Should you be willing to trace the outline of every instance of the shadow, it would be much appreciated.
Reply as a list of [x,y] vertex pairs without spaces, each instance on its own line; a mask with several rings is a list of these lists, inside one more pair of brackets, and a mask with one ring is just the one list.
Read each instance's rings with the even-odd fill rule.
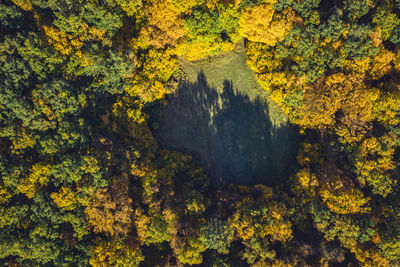
[[191,154],[197,163],[202,166],[211,179],[219,184],[232,183],[250,185],[260,183],[268,185],[274,185],[282,183],[287,180],[296,164],[297,147],[300,139],[296,128],[290,125],[275,126],[271,123],[268,105],[265,101],[258,98],[252,101],[245,95],[234,89],[233,84],[225,79],[222,91],[208,86],[204,73],[200,72],[197,78],[197,82],[182,84],[175,95],[168,99],[169,105],[154,107],[151,112],[153,119],[156,123],[153,132],[161,147],[186,153]]

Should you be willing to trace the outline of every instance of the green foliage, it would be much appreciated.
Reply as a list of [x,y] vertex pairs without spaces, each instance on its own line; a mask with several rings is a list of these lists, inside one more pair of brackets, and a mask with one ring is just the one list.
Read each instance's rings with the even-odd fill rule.
[[192,15],[185,20],[185,26],[189,32],[189,36],[193,38],[200,38],[204,39],[204,41],[208,42],[212,42],[219,38],[219,35],[221,31],[221,27],[218,18],[218,11],[212,11],[201,9],[195,9]]
[[126,57],[117,55],[117,52],[110,51],[109,56],[101,56],[103,57],[94,56],[92,59],[94,62],[88,66],[83,69],[82,74],[93,78],[93,81],[90,85],[91,90],[101,94],[107,92],[111,94],[116,94],[121,93],[128,88],[129,82],[126,78],[132,71],[132,66],[126,58]]
[[211,249],[214,249],[218,251],[218,253],[225,254],[229,254],[229,246],[232,241],[234,233],[227,222],[221,221],[213,217],[208,224],[201,229],[201,235],[200,239],[205,246]]
[[358,243],[363,243],[369,240],[374,232],[374,225],[371,219],[366,217],[352,218],[346,216],[333,214],[326,210],[321,207],[315,207],[314,205],[311,211],[314,216],[314,221],[317,228],[319,230],[324,234],[324,238],[328,241],[331,241],[336,239],[340,241],[344,247],[351,249],[355,247]]
[[245,248],[242,254],[242,258],[246,260],[248,264],[262,264],[260,265],[266,264],[267,259],[268,260],[272,260],[276,257],[276,252],[273,250],[268,249],[268,247],[264,240],[262,240],[258,239],[254,237],[249,240],[245,242]]
[[395,13],[391,13],[390,10],[380,8],[379,7],[374,15],[372,22],[379,26],[381,30],[382,39],[385,40],[389,38],[394,28],[398,27],[400,24],[400,19]]
[[363,60],[367,57],[374,56],[380,51],[376,48],[373,48],[373,43],[369,36],[372,32],[370,26],[358,25],[355,24],[350,26],[348,34],[347,39],[343,47],[346,55],[346,58],[351,59]]
[[156,244],[170,241],[171,237],[170,230],[170,226],[169,226],[167,221],[165,221],[162,217],[158,216],[156,217],[152,217],[151,220],[149,227],[146,233],[146,237],[145,242],[147,244]]
[[[0,264],[10,266],[168,266],[175,265],[236,266],[248,264],[254,266],[327,266],[347,263],[363,266],[398,266],[400,261],[399,149],[400,145],[400,79],[400,0],[373,1],[367,0],[324,1],[318,0],[237,0],[233,1],[125,0],[9,0],[0,2]],[[298,150],[298,168],[286,185],[274,187],[209,184],[209,178],[189,155],[160,149],[150,130],[157,128],[156,114],[147,113],[151,106],[168,104],[171,94],[200,70],[190,60],[199,60],[198,67],[212,61],[204,70],[217,83],[230,76],[239,80],[244,93],[254,85],[247,78],[253,70],[261,86],[269,92],[259,96],[271,97],[300,129],[306,140]],[[270,126],[280,130],[280,122]],[[210,57],[220,55],[220,62]],[[246,99],[251,106],[254,97]]]
[[371,6],[372,8],[373,2],[370,0],[345,0],[344,3],[343,10],[347,17],[350,21],[354,21],[359,19],[365,15],[369,13]]
[[293,1],[293,9],[297,12],[304,18],[308,21],[313,24],[319,24],[319,15],[317,10],[316,10],[319,6],[321,0],[302,0],[300,1]]
[[1,31],[4,32],[19,29],[22,25],[23,19],[23,15],[20,11],[19,12],[15,6],[9,6],[2,4],[0,4],[0,13]]

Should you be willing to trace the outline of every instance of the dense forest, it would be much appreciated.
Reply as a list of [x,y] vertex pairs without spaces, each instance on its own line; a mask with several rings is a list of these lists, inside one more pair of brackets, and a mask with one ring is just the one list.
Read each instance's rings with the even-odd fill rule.
[[[7,266],[298,266],[400,266],[400,160],[400,0],[0,0],[0,263]],[[162,148],[154,137],[146,107],[160,103],[167,105],[167,97],[175,92],[184,76],[180,61],[194,62],[230,53],[238,42],[244,42],[248,65],[261,86],[298,129],[303,138],[297,153],[297,165],[289,180],[277,186],[255,185],[216,185],[190,155]]]

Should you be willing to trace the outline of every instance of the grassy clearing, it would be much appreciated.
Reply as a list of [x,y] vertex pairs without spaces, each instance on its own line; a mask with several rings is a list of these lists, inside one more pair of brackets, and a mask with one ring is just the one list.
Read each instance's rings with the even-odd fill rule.
[[271,185],[280,183],[286,180],[295,164],[295,159],[299,138],[296,129],[288,124],[288,119],[279,107],[268,98],[268,94],[259,86],[253,74],[246,64],[246,57],[243,44],[239,44],[235,50],[229,54],[197,62],[181,61],[182,68],[186,75],[186,81],[182,82],[176,94],[168,99],[169,105],[156,107],[151,111],[152,117],[159,125],[153,132],[162,147],[192,154],[197,162],[202,166],[213,180],[224,183],[252,184],[261,183]]
[[248,96],[253,102],[257,97],[267,102],[269,109],[270,120],[274,125],[278,126],[282,124],[284,125],[288,123],[288,118],[276,103],[271,100],[268,96],[268,94],[258,83],[254,74],[247,65],[246,60],[246,54],[243,41],[242,41],[237,44],[235,50],[231,53],[195,62],[191,62],[180,60],[181,65],[188,81],[192,83],[196,82],[199,73],[203,72],[209,85],[222,93],[224,81],[227,80],[232,82],[234,87],[241,93]]

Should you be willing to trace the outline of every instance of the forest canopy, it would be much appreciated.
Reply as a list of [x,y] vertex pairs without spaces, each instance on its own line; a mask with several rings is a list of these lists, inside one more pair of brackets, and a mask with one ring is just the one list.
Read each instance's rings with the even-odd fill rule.
[[[0,263],[9,266],[335,266],[400,266],[400,202],[399,198],[400,96],[400,0],[141,0],[0,0]],[[185,77],[181,62],[203,62],[231,53],[239,42],[244,42],[247,64],[260,85],[302,135],[303,140],[296,154],[297,163],[288,181],[273,187],[262,185],[216,185],[190,155],[160,147],[149,124],[151,117],[146,108],[153,105],[166,105]]]

